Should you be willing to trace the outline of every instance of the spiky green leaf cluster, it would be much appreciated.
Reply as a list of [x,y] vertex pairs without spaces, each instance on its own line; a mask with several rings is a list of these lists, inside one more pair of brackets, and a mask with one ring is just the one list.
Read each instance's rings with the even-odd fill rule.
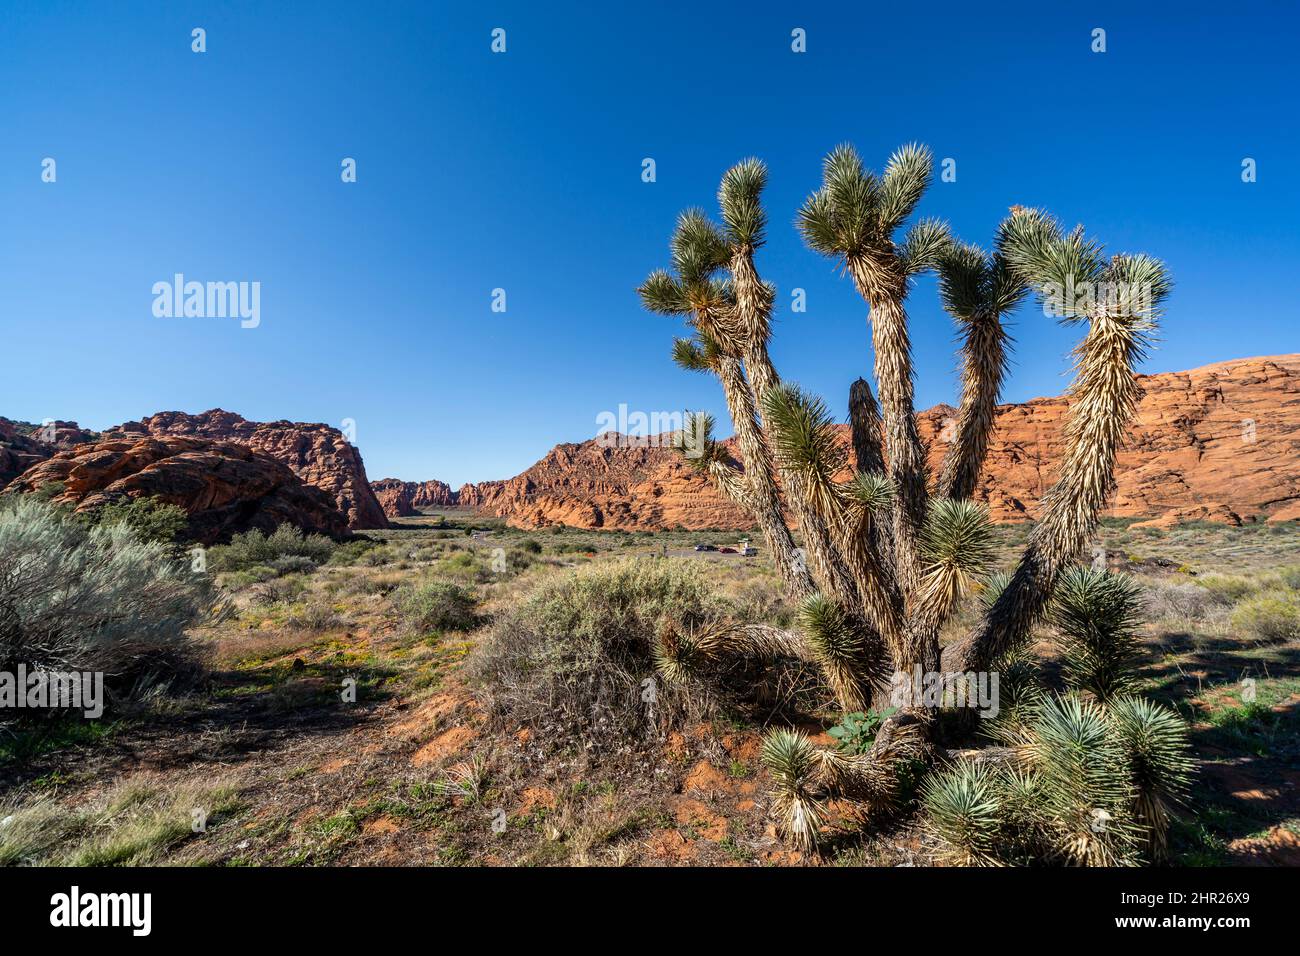
[[831,417],[823,400],[793,385],[783,384],[766,394],[763,408],[765,420],[772,435],[775,455],[782,466],[803,476],[810,505],[826,516],[833,512],[839,495],[834,476],[847,465],[847,451],[838,438]]
[[766,216],[761,203],[761,195],[767,181],[767,170],[765,164],[756,158],[749,158],[728,169],[722,180],[718,197],[723,219],[727,229],[728,239],[735,245],[756,248],[763,244]]
[[928,149],[914,143],[893,153],[882,180],[865,167],[858,153],[851,145],[842,144],[831,151],[823,164],[823,186],[808,198],[799,212],[798,224],[808,246],[828,256],[847,258],[868,254],[891,240],[892,233],[911,215],[929,182],[933,158]]
[[1145,829],[1145,842],[1153,859],[1160,862],[1168,856],[1168,823],[1173,805],[1186,802],[1195,765],[1191,755],[1186,722],[1174,711],[1144,698],[1129,697],[1110,702],[1108,712],[1127,754],[1136,793],[1134,818]]
[[870,514],[881,514],[892,505],[896,495],[896,487],[888,476],[879,472],[859,472],[843,485],[845,495]]
[[1074,694],[1046,699],[1038,712],[1026,750],[1043,786],[1043,813],[1054,829],[1056,851],[1065,861],[1076,864],[1109,866],[1134,864],[1140,835],[1131,813],[1135,792],[1127,752],[1100,704],[1083,700]]
[[931,775],[923,786],[921,797],[929,829],[946,844],[949,862],[964,866],[998,865],[999,861],[1005,817],[1001,804],[999,782],[996,771],[983,763],[960,763],[950,768]]
[[1090,692],[1100,700],[1105,701],[1132,690],[1137,682],[1136,667],[1140,656],[1136,633],[1141,623],[1142,588],[1132,576],[1097,569],[1077,567],[1066,571],[1057,587],[1050,608],[1050,620],[1060,633],[1064,643],[1064,677],[1068,686]]

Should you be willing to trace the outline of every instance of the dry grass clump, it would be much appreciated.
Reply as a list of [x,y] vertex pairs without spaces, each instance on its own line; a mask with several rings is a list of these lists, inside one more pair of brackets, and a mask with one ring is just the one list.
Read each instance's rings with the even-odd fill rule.
[[148,865],[180,843],[215,825],[237,807],[237,790],[231,781],[196,781],[167,785],[149,780],[135,779],[115,786],[90,803],[71,809],[45,796],[22,804],[0,805],[0,865],[100,866]]

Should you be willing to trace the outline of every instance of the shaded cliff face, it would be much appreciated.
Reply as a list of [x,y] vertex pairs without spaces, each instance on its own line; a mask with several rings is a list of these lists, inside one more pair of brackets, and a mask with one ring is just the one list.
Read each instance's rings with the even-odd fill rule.
[[253,451],[244,444],[187,437],[119,436],[76,445],[31,467],[5,489],[5,494],[32,493],[55,483],[61,487],[52,499],[84,512],[123,498],[155,497],[184,509],[189,517],[188,536],[205,545],[228,540],[231,535],[254,528],[270,533],[283,523],[338,538],[347,535],[347,521],[329,494],[300,480],[284,463]]
[[[1300,519],[1300,354],[1228,361],[1185,372],[1139,376],[1142,398],[1116,467],[1117,489],[1107,515],[1143,518],[1162,525],[1196,519],[1232,522],[1262,518],[1281,520]],[[748,528],[753,522],[667,448],[605,447],[611,443],[594,439],[580,444],[562,444],[516,478],[461,487],[457,501],[526,529],[553,524],[625,530]],[[1059,396],[999,407],[995,432],[977,497],[988,504],[995,521],[1015,521],[1035,518],[1040,499],[1055,479],[1064,442],[1063,426],[1068,400]],[[932,474],[940,471],[952,409],[942,405],[918,415],[922,439],[929,443]]]
[[137,422],[128,422],[109,431],[106,435],[188,436],[239,443],[282,463],[307,484],[321,489],[331,496],[353,530],[386,528],[388,523],[383,510],[370,487],[360,453],[347,441],[339,430],[323,424],[280,421],[263,423],[249,421],[234,413],[216,409],[196,415],[176,412],[161,412]]

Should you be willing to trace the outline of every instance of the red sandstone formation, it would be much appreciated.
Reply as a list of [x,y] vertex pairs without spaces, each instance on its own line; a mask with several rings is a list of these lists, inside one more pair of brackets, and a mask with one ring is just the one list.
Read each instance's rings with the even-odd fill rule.
[[329,494],[304,482],[284,464],[238,443],[175,436],[161,437],[118,436],[91,443],[78,444],[28,469],[5,489],[5,495],[37,491],[57,482],[60,487],[51,500],[71,504],[81,513],[124,498],[155,497],[184,509],[189,515],[188,537],[205,544],[228,540],[232,534],[255,528],[270,533],[282,523],[338,538],[347,535],[347,521]]
[[[1164,527],[1181,521],[1300,520],[1300,354],[1225,361],[1185,372],[1139,376],[1143,396],[1117,465],[1118,486],[1108,515],[1143,519]],[[603,447],[609,440],[558,445],[539,462],[513,479],[464,486],[458,494],[459,503],[506,519],[512,525],[528,528],[552,524],[632,530],[674,528],[745,528],[753,524],[705,479],[695,475],[671,448],[646,447],[646,439],[620,439],[626,447]],[[988,503],[996,521],[1018,521],[1034,517],[1039,500],[1054,479],[1060,456],[1066,399],[1059,397],[1001,406],[978,498]],[[922,438],[930,443],[931,469],[937,474],[945,448],[944,425],[953,410],[941,405],[919,415]]]
[[305,482],[329,493],[353,530],[386,528],[388,523],[383,510],[369,485],[360,453],[339,430],[324,424],[281,421],[263,423],[249,421],[234,413],[214,409],[198,415],[175,412],[161,412],[139,422],[128,422],[107,433],[160,436],[189,436],[239,443],[285,464]]

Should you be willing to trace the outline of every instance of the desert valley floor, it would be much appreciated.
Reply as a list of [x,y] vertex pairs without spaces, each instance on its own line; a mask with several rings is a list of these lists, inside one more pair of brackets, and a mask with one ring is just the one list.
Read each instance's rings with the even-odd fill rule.
[[[799,854],[777,838],[759,748],[763,728],[782,723],[798,725],[823,742],[840,715],[809,702],[796,673],[746,694],[710,692],[686,706],[622,729],[613,707],[585,723],[564,711],[584,689],[542,688],[509,657],[515,609],[564,598],[554,582],[637,567],[702,579],[737,613],[755,620],[789,620],[768,557],[692,550],[696,544],[735,545],[735,532],[522,531],[455,509],[430,510],[309,559],[266,566],[232,553],[216,554],[230,606],[224,621],[195,631],[212,669],[182,696],[146,698],[108,724],[7,737],[0,744],[0,863],[267,865],[733,864],[738,865],[926,864],[940,860],[934,841],[905,807],[894,820],[863,829],[833,815],[822,855]],[[1133,528],[1129,520],[1109,519],[1099,534],[1108,565],[1134,573],[1146,589],[1141,675],[1146,691],[1189,719],[1198,763],[1192,800],[1172,827],[1174,863],[1300,864],[1300,636],[1291,617],[1300,589],[1300,526],[1296,522]],[[413,583],[454,584],[453,601],[432,608],[411,597]],[[1024,525],[1003,525],[997,534],[1004,565],[1026,533]],[[1045,632],[1033,652],[1050,664],[1057,651]],[[949,629],[953,636],[975,611],[972,602]],[[584,671],[568,661],[567,679],[581,682]]]

